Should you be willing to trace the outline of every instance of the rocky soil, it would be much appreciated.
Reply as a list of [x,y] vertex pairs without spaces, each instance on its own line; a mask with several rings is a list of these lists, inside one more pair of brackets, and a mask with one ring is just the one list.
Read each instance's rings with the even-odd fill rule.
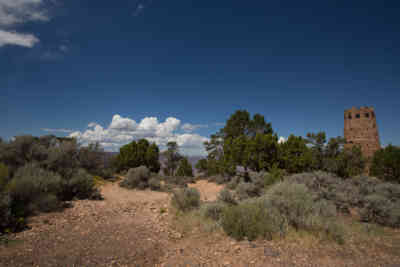
[[[72,201],[70,207],[61,212],[42,214],[31,219],[30,229],[15,235],[11,244],[7,246],[0,246],[0,266],[203,266],[400,266],[400,233],[393,231],[394,239],[393,243],[382,243],[378,246],[352,243],[343,246],[308,238],[296,238],[274,241],[236,242],[219,231],[210,232],[196,231],[185,233],[176,230],[174,216],[169,207],[170,195],[162,192],[127,190],[118,186],[118,183],[106,183],[100,188],[104,197],[104,201]],[[198,188],[204,201],[215,200],[221,186],[202,181],[189,186]]]

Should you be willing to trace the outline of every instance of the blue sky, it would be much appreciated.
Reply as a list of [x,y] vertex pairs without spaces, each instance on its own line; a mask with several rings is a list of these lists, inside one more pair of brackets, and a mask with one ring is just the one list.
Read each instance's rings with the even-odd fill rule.
[[109,149],[116,149],[133,138],[146,137],[162,145],[169,140],[176,140],[188,154],[202,153],[201,143],[219,128],[237,108],[263,114],[280,136],[301,135],[322,130],[330,137],[343,135],[343,111],[354,106],[375,106],[381,143],[400,145],[400,49],[400,1],[253,1],[249,2],[233,0],[122,1],[13,0],[0,0],[0,111],[4,118],[0,127],[0,136],[5,139],[22,134],[42,135],[47,134],[74,135],[83,142],[100,141]]

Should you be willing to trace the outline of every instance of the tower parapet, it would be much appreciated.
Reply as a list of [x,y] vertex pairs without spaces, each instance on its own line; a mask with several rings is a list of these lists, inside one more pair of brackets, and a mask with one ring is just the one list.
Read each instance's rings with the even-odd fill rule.
[[373,107],[361,107],[359,108],[353,107],[344,111],[344,136],[347,142],[344,146],[350,148],[355,145],[360,145],[362,152],[365,157],[370,158],[374,155],[375,152],[381,148],[380,143],[375,111]]

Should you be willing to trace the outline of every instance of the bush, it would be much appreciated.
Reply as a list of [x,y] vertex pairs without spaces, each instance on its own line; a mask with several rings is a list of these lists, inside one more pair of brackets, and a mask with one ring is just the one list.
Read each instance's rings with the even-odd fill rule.
[[11,199],[8,194],[0,192],[0,233],[4,233],[6,228],[10,225],[14,219],[11,209]]
[[368,222],[374,222],[383,225],[393,227],[400,227],[400,200],[394,202],[390,201],[390,199],[382,195],[377,194],[373,194],[366,197],[365,200],[366,203],[364,208],[361,211],[361,217],[363,221]]
[[[10,181],[9,191],[13,204],[13,212],[19,217],[24,217],[38,211],[48,211],[53,210],[58,206],[59,202],[56,196],[61,192],[62,186],[62,182],[61,178],[58,174],[44,170],[32,164],[29,164],[18,169],[15,174],[11,182]],[[47,202],[43,200],[47,198]]]
[[200,194],[198,190],[194,188],[184,188],[182,189],[178,189],[174,191],[173,190],[173,195],[171,200],[171,204],[176,208],[181,211],[188,211],[194,208],[195,208],[199,207],[200,203]]
[[9,174],[7,166],[0,162],[0,192],[4,190],[5,188],[5,187],[9,181]]
[[236,191],[237,195],[240,201],[245,199],[259,196],[261,192],[260,188],[255,185],[252,183],[246,183],[242,182],[237,186]]
[[228,189],[232,190],[236,189],[240,182],[244,182],[243,181],[242,177],[238,176],[234,176],[227,184],[228,185],[226,185]]
[[95,182],[93,177],[87,173],[84,169],[79,169],[73,176],[72,178],[64,182],[63,190],[60,197],[64,200],[70,200],[75,197],[79,199],[98,199],[98,195],[97,190],[95,186]]
[[112,162],[117,171],[119,172],[133,168],[136,168],[142,166],[146,166],[151,172],[158,173],[160,169],[159,156],[159,150],[158,146],[154,143],[150,144],[146,139],[142,139],[137,141],[132,141],[132,142],[121,147],[119,153]]
[[228,206],[224,208],[221,222],[222,226],[227,234],[239,240],[245,237],[251,240],[261,237],[271,239],[275,235],[284,236],[288,230],[290,226],[297,230],[304,230],[312,232],[322,232],[331,237],[339,243],[343,243],[345,234],[342,226],[334,221],[337,215],[335,205],[325,200],[317,201],[314,196],[305,185],[301,184],[285,182],[280,182],[269,189],[263,197],[252,199],[242,202],[236,206]]
[[221,175],[217,174],[219,175],[210,176],[208,179],[209,182],[213,182],[219,184],[224,184],[229,182],[230,181],[230,177],[225,175]]
[[315,172],[313,173],[305,173],[293,175],[287,178],[287,181],[306,185],[309,190],[315,194],[316,199],[324,199],[333,202],[340,211],[348,213],[351,206],[352,207],[360,207],[362,200],[359,191],[359,187],[354,184],[357,180],[344,180],[334,175],[328,173],[322,172]]
[[372,162],[371,168],[370,170],[372,175],[376,176],[386,181],[400,183],[400,147],[390,145],[380,150],[375,153]]
[[154,177],[149,180],[149,185],[150,189],[156,191],[160,191],[161,189],[161,184],[158,178]]
[[57,173],[65,179],[70,179],[76,172],[80,168],[79,157],[79,146],[75,139],[71,141],[63,141],[57,146],[50,147],[48,153],[48,157],[46,161],[40,163],[43,167],[49,170]]
[[221,226],[228,235],[238,240],[243,240],[246,236],[248,240],[253,240],[259,237],[266,238],[271,240],[275,234],[285,235],[287,228],[285,218],[283,217],[274,209],[269,210],[265,208],[262,201],[253,201],[251,202],[243,202],[236,206],[228,206],[223,209],[221,220]]
[[283,216],[284,216],[288,219],[289,223],[297,229],[306,227],[308,222],[306,221],[315,210],[314,207],[314,199],[312,193],[308,190],[306,186],[302,184],[291,183],[287,182],[281,182],[272,187],[268,192],[266,196],[267,198],[267,202],[269,202],[271,206],[277,208]]
[[314,193],[316,200],[326,200],[334,204],[338,210],[348,213],[351,208],[355,208],[360,209],[360,213],[362,221],[372,222],[387,226],[395,227],[399,227],[399,213],[400,185],[388,183],[383,183],[378,179],[365,176],[354,177],[353,179],[342,179],[336,176],[322,172],[316,172],[314,173],[307,173],[292,175],[286,179],[288,182],[304,184],[310,191]]
[[186,157],[183,157],[180,161],[176,174],[176,176],[184,176],[193,177],[193,171],[192,166]]
[[150,172],[147,167],[143,166],[138,167],[130,169],[127,174],[125,179],[120,183],[120,186],[123,187],[130,189],[138,188],[139,189],[144,189],[148,187],[148,182],[150,178]]
[[236,205],[237,203],[232,193],[227,189],[224,189],[219,192],[218,199],[219,200],[225,203],[233,205]]
[[202,207],[204,215],[206,218],[210,218],[216,221],[218,221],[221,217],[223,210],[225,206],[223,203],[219,202],[211,202],[213,203],[208,203],[203,206]]

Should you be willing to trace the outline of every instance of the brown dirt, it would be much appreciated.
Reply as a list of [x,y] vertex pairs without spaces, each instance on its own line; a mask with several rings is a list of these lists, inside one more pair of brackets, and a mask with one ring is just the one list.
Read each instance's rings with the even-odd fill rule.
[[[105,201],[73,201],[73,207],[60,212],[42,214],[32,218],[30,223],[31,229],[15,235],[15,240],[20,241],[6,247],[0,245],[0,266],[400,266],[400,232],[390,231],[392,243],[382,240],[375,245],[370,242],[357,243],[351,242],[341,247],[329,241],[324,242],[310,237],[294,237],[284,240],[250,242],[246,241],[236,242],[220,231],[206,233],[199,230],[183,234],[174,229],[174,215],[169,208],[170,196],[166,193],[147,191],[131,191],[119,187],[117,183],[106,183],[101,189]],[[200,181],[189,186],[199,188],[204,200],[214,200],[222,186]]]
[[200,193],[202,202],[203,201],[215,201],[217,198],[219,192],[224,188],[223,185],[218,185],[214,183],[211,183],[205,180],[200,180],[193,184],[188,184],[189,187],[193,187],[197,189]]

